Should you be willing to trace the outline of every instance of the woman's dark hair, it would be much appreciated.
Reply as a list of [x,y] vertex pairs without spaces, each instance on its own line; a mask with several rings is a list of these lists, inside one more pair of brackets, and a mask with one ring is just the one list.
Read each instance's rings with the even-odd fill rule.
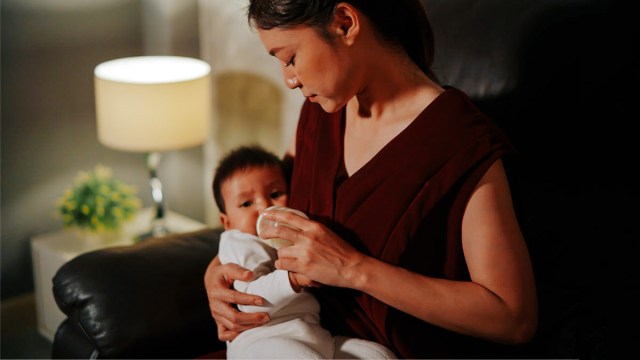
[[257,145],[249,145],[245,146],[241,146],[231,151],[221,159],[215,171],[215,175],[213,180],[212,187],[214,197],[217,207],[221,213],[226,213],[224,201],[221,192],[221,185],[238,171],[253,167],[278,167],[285,173],[282,160],[272,153]]
[[306,25],[314,28],[326,39],[331,40],[327,27],[333,19],[335,6],[342,1],[354,6],[370,20],[378,34],[388,43],[396,46],[400,45],[412,60],[430,78],[437,81],[431,69],[434,53],[434,41],[431,26],[423,7],[419,0],[397,0],[391,1],[369,0],[251,0],[247,10],[247,14],[250,25],[266,30],[278,27],[285,28],[300,25]]

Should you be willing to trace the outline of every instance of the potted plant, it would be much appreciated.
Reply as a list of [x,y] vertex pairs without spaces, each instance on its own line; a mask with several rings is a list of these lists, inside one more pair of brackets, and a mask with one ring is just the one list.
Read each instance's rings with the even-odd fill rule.
[[141,206],[141,200],[136,196],[137,190],[133,187],[113,178],[112,169],[98,163],[93,171],[88,172],[80,171],[74,181],[74,185],[66,189],[57,202],[57,211],[61,215],[64,227],[79,229],[84,233],[84,237],[97,237],[102,238],[115,236],[126,222],[133,218]]

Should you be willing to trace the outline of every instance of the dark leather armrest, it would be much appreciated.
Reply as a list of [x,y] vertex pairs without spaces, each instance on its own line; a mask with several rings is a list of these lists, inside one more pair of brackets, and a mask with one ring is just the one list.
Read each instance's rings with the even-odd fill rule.
[[[73,333],[84,333],[95,349],[94,355],[103,358],[192,358],[226,347],[218,340],[214,322],[210,314],[203,278],[207,266],[217,252],[220,230],[208,229],[195,232],[172,235],[162,238],[153,238],[132,246],[116,247],[99,250],[80,255],[64,265],[56,274],[53,280],[53,293],[59,307],[68,317],[68,321],[81,330]],[[55,342],[63,342],[64,334],[57,334]],[[57,355],[63,357],[75,357],[58,350]]]
[[76,322],[68,318],[61,323],[56,332],[52,348],[52,359],[93,359],[98,357],[98,354],[93,344]]

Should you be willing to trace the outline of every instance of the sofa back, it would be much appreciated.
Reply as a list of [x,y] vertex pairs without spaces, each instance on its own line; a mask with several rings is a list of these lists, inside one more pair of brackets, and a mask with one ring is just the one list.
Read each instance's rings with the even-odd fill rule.
[[633,124],[638,118],[634,104],[638,97],[639,63],[637,53],[640,31],[633,13],[623,1],[601,0],[422,0],[432,24],[436,45],[433,69],[440,82],[460,88],[507,133],[519,153],[518,161],[510,165],[511,186],[520,222],[531,253],[539,291],[540,321],[531,356],[596,358],[603,357],[605,293],[602,288],[609,280],[605,273],[610,270],[621,276],[632,273],[612,266],[607,257],[614,249],[630,249],[631,243],[639,238],[632,224],[634,165],[639,162],[635,157]]

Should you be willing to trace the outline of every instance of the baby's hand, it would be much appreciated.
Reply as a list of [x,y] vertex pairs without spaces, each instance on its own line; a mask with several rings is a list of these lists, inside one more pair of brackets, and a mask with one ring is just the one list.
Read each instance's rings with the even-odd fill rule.
[[293,272],[289,272],[289,277],[290,283],[292,287],[295,292],[300,292],[305,287],[318,287],[321,285],[314,281],[303,275]]

